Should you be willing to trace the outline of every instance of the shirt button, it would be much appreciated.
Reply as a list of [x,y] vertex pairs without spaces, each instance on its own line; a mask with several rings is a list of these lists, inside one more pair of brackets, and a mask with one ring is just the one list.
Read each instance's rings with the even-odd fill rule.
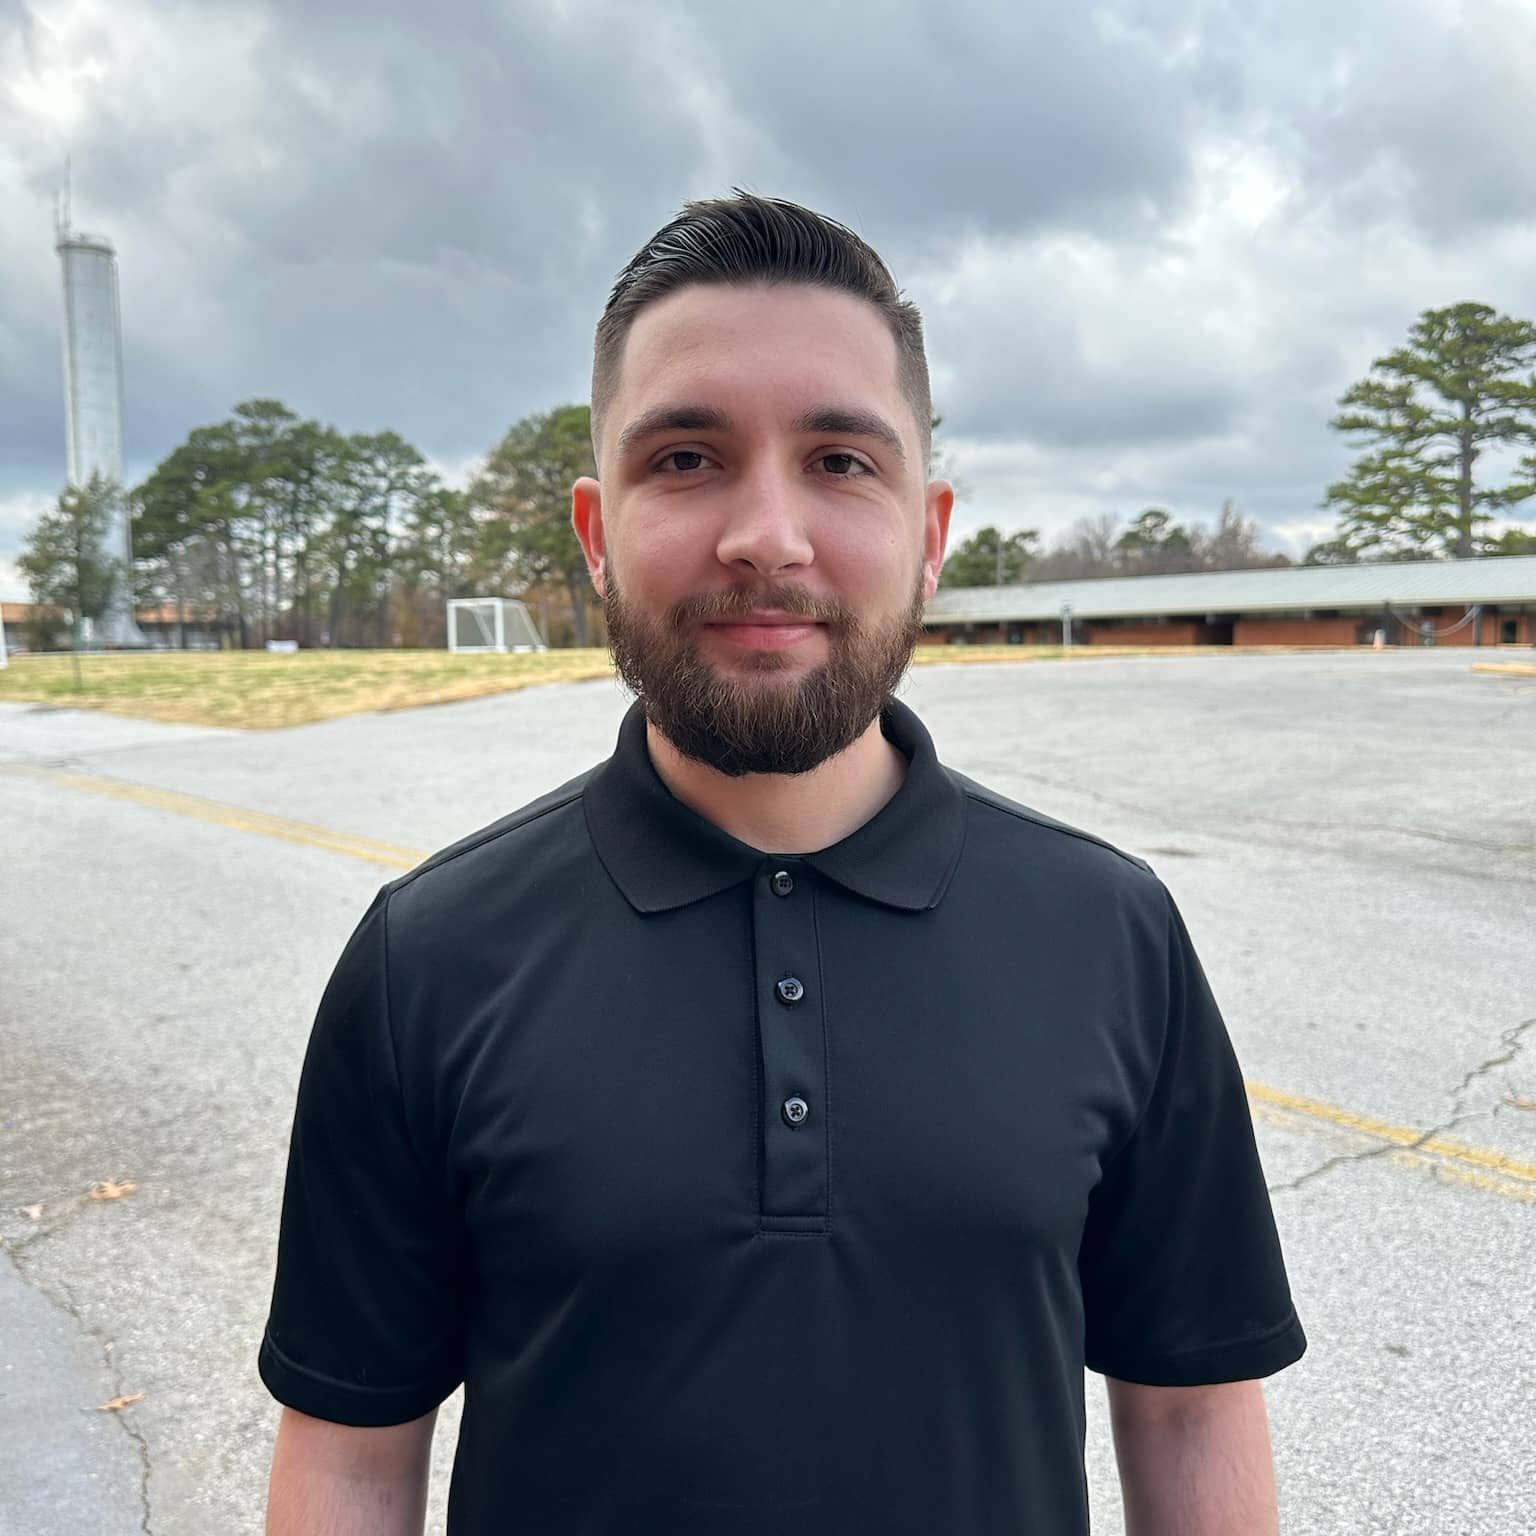
[[809,1111],[809,1106],[803,1098],[797,1095],[788,1098],[784,1101],[781,1111],[786,1123],[793,1127],[798,1127],[807,1118]]
[[779,896],[787,896],[793,889],[794,884],[793,879],[787,871],[780,870],[772,875],[771,882],[771,887],[774,893]]
[[777,993],[781,1001],[791,1005],[798,1002],[804,995],[804,986],[797,977],[787,976],[778,981],[776,988]]

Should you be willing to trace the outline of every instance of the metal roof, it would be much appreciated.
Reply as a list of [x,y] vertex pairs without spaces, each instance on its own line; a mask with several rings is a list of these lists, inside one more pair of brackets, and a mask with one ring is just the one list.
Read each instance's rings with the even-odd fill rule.
[[1473,603],[1536,603],[1536,556],[1439,561],[1323,566],[1082,580],[998,587],[941,589],[925,606],[924,623],[985,622],[1057,619],[1066,604],[1079,619],[1249,613],[1325,609],[1379,611],[1383,606],[1446,605]]

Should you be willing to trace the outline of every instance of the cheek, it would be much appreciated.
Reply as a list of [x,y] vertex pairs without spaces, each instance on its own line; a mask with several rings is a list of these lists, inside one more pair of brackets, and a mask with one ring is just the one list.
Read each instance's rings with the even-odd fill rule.
[[829,520],[814,537],[817,569],[850,602],[887,603],[897,587],[905,588],[915,560],[897,529],[874,529],[851,519]]
[[714,539],[696,520],[667,516],[653,516],[627,523],[623,538],[609,550],[626,596],[651,611],[674,601],[679,597],[719,583]]

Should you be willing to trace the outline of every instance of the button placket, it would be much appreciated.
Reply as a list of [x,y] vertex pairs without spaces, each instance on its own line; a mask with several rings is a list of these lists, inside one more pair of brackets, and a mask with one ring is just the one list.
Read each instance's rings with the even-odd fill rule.
[[798,860],[781,857],[765,861],[754,884],[754,934],[763,1093],[760,1231],[811,1232],[826,1230],[828,1175],[827,1160],[824,1008],[818,985],[821,969],[813,905],[813,872]]

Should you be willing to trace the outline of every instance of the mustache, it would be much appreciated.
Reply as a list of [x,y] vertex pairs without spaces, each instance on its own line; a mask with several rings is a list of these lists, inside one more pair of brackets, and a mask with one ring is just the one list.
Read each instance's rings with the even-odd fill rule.
[[849,616],[846,607],[836,600],[820,598],[799,588],[781,588],[767,590],[745,591],[731,590],[693,596],[674,604],[669,612],[673,627],[681,631],[699,624],[745,619],[755,612],[778,611],[809,621],[844,627]]

